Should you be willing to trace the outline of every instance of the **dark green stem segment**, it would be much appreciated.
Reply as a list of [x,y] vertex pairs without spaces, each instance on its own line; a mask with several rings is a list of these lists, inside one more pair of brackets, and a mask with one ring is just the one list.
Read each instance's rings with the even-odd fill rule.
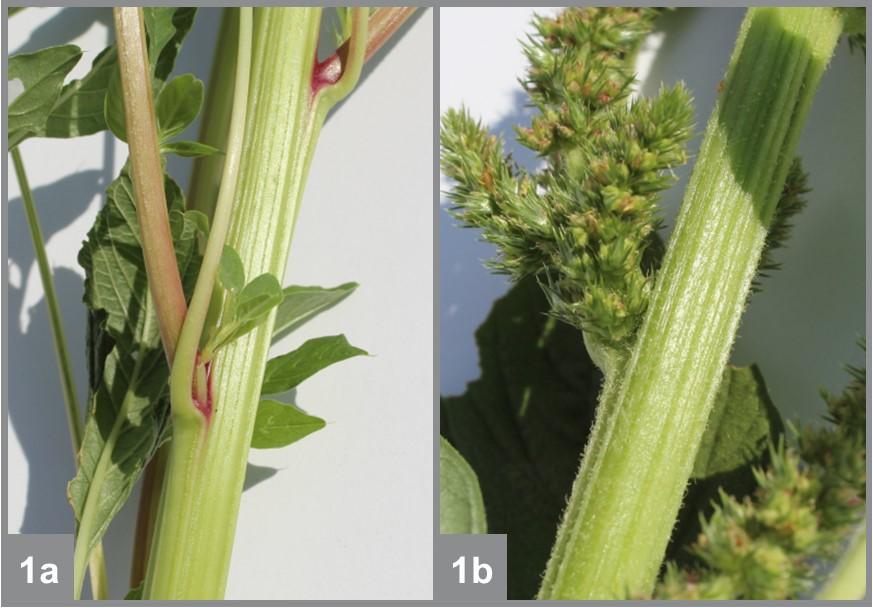
[[720,99],[713,111],[653,295],[631,354],[607,379],[596,421],[540,588],[539,599],[608,599],[647,596],[652,592],[724,368],[727,362],[773,214],[811,103],[842,29],[842,14],[830,8],[750,8],[742,25]]
[[63,324],[51,271],[44,244],[44,240],[33,196],[20,153],[17,147],[10,151],[21,192],[23,204],[44,292],[66,408],[68,426],[74,457],[78,454],[82,436],[82,422]]

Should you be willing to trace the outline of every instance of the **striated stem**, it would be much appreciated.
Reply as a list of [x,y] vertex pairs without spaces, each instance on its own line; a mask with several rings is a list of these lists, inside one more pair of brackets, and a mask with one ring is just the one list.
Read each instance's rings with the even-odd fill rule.
[[[189,337],[187,321],[171,380],[174,435],[143,597],[150,599],[218,599],[223,596],[263,371],[270,346],[273,321],[272,313],[267,322],[217,352],[211,367],[212,407],[209,418],[191,404],[193,365],[189,346],[196,345],[197,325],[192,317]],[[366,38],[366,9],[355,9],[351,44],[338,74],[321,72],[315,58],[321,10],[313,8],[268,8],[255,10],[250,84],[248,88],[248,108],[239,175],[234,192],[227,243],[239,252],[248,277],[268,272],[281,277],[287,258],[298,210],[319,130],[329,108],[352,87],[360,74]],[[219,211],[226,207],[218,202],[213,230],[220,225]],[[241,21],[240,33],[241,49],[246,36]],[[200,272],[209,272],[206,262]]]
[[710,120],[698,158],[656,286],[631,355],[602,396],[595,425],[541,587],[539,599],[608,599],[650,595],[679,509],[722,372],[727,361],[774,210],[814,94],[842,29],[842,17],[833,9],[754,8],[746,14],[724,83],[724,90]]
[[163,171],[159,150],[142,8],[113,8],[115,23],[119,66],[125,111],[127,140],[129,144],[132,179],[150,293],[153,299],[163,344],[168,360],[172,363],[176,345],[186,313],[186,303],[171,234],[164,188]]

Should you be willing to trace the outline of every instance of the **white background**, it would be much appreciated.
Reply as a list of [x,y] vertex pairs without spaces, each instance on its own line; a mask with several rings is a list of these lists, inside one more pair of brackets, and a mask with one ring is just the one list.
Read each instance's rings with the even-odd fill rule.
[[[433,115],[432,10],[420,15],[324,127],[311,170],[284,283],[332,285],[354,280],[362,286],[349,298],[281,342],[274,352],[285,352],[310,337],[340,333],[375,356],[340,363],[304,383],[296,394],[299,406],[329,421],[325,429],[286,449],[252,452],[248,483],[273,475],[244,492],[227,594],[228,599],[430,599],[432,592],[433,415],[432,404]],[[12,165],[9,161],[7,240],[8,400],[8,531],[29,533],[72,532],[72,517],[64,492],[73,467],[43,296]],[[103,134],[72,140],[30,140],[21,145],[53,267],[82,401],[85,387],[82,274],[75,257],[102,201],[102,192],[126,159],[127,148]],[[72,76],[82,76],[111,34],[109,9],[29,9],[9,20],[9,52],[14,53],[67,42],[81,46],[85,54]],[[213,9],[202,9],[183,47],[175,73],[193,72],[207,81],[220,13]],[[110,529],[105,544],[113,598],[127,592],[131,534],[137,501],[135,494]],[[188,183],[189,163],[173,158],[169,170],[184,188]],[[185,134],[195,139],[196,125]]]
[[[851,54],[843,41],[822,81],[798,149],[812,187],[806,210],[797,218],[787,247],[776,254],[783,267],[763,282],[764,291],[751,297],[732,359],[735,364],[759,363],[772,397],[783,414],[795,420],[815,421],[825,412],[818,389],[841,390],[848,382],[843,363],[862,364],[865,355],[854,343],[866,334],[865,205],[865,68],[863,52]],[[524,74],[526,63],[518,41],[531,31],[529,24],[533,9],[443,9],[440,14],[440,111],[463,104],[505,139],[514,158],[530,169],[537,165],[533,155],[514,141],[512,126],[529,124],[527,99],[516,79]],[[668,231],[672,226],[685,185],[744,13],[742,9],[677,9],[661,17],[638,60],[639,90],[653,96],[662,82],[669,86],[683,79],[695,97],[697,136],[691,143],[692,162],[677,171],[680,181],[663,198]],[[443,209],[440,220],[440,389],[445,395],[463,393],[466,383],[480,376],[474,332],[487,315],[493,301],[509,288],[505,278],[485,271],[481,262],[494,256],[494,247],[477,241],[477,231],[459,228]],[[443,190],[452,185],[443,178]]]

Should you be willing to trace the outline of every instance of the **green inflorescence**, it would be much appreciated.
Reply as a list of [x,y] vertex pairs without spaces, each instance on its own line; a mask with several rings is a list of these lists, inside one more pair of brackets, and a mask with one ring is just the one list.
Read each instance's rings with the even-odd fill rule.
[[465,110],[449,110],[442,119],[442,169],[457,184],[448,194],[455,206],[452,213],[465,225],[482,229],[484,239],[497,245],[501,256],[490,267],[515,279],[535,274],[549,297],[554,314],[612,348],[628,345],[646,308],[653,277],[643,258],[658,236],[658,195],[676,180],[671,170],[687,161],[686,143],[692,133],[692,103],[683,84],[662,91],[654,99],[629,99],[633,75],[631,61],[658,11],[650,9],[572,8],[553,18],[538,17],[534,23],[536,33],[524,47],[530,65],[524,85],[538,113],[529,128],[518,128],[518,140],[547,161],[544,170],[529,175],[504,154],[503,143]]
[[755,472],[758,488],[754,495],[742,500],[723,494],[714,514],[702,524],[702,532],[687,552],[700,564],[695,568],[683,570],[674,563],[669,563],[655,597],[688,600],[719,599],[784,599],[807,596],[819,580],[822,560],[833,559],[844,545],[849,532],[863,520],[866,491],[866,370],[850,369],[853,377],[851,385],[839,396],[826,396],[831,426],[823,428],[805,428],[799,434],[796,446],[788,447],[783,444],[772,448],[770,465]]

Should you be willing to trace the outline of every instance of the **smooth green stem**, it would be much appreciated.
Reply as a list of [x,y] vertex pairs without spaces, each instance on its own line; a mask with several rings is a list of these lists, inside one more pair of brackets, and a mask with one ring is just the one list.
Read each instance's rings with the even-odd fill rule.
[[843,23],[839,12],[824,8],[754,8],[747,12],[724,83],[724,90],[710,120],[654,292],[630,356],[604,390],[597,417],[540,590],[539,599],[608,599],[649,596],[654,586],[723,371],[726,365],[774,210],[814,93],[835,47]]
[[44,244],[44,240],[33,196],[18,147],[10,151],[20,188],[27,221],[31,236],[46,302],[66,409],[67,422],[74,456],[77,456],[82,439],[82,422],[71,364],[60,311],[51,270]]
[[[47,306],[55,351],[64,398],[67,422],[74,459],[78,458],[83,433],[77,394],[61,315],[51,270],[45,248],[43,236],[33,196],[19,149],[15,147],[10,151],[21,193],[27,221],[31,236]],[[108,587],[102,543],[92,551],[89,562],[92,594],[94,599],[105,599],[108,595]]]
[[131,177],[136,203],[136,209],[150,294],[153,299],[163,345],[168,361],[172,363],[187,307],[173,243],[164,188],[163,166],[158,144],[158,131],[153,102],[151,79],[142,8],[116,7],[113,11],[116,33],[119,72],[124,102],[126,130],[130,153]]
[[[272,313],[264,324],[219,350],[211,363],[212,413],[207,425],[189,416],[191,387],[189,371],[173,365],[172,398],[183,400],[179,407],[174,403],[174,437],[147,577],[144,597],[151,599],[220,599],[224,592],[252,432],[274,321]],[[360,72],[364,45],[358,41],[362,29],[366,34],[366,18],[361,26],[360,13],[367,9],[355,9],[358,26],[338,79],[313,96],[313,74],[320,19],[320,8],[259,8],[254,11],[254,43],[244,144],[227,242],[239,253],[248,277],[268,272],[282,277],[290,246],[294,225],[318,134],[328,108],[339,98],[330,89],[338,86],[346,93]],[[216,205],[216,219],[222,206]]]
[[815,598],[822,600],[860,600],[866,597],[867,565],[867,546],[866,541],[867,535],[866,526],[862,525],[856,533],[849,546],[847,551],[834,570],[825,584]]
[[[215,48],[213,62],[201,124],[199,141],[223,150],[228,140],[228,133],[233,107],[238,42],[239,20],[239,8],[225,8]],[[211,219],[221,183],[221,177],[225,160],[224,155],[215,155],[198,158],[194,161],[187,207],[204,213]]]

